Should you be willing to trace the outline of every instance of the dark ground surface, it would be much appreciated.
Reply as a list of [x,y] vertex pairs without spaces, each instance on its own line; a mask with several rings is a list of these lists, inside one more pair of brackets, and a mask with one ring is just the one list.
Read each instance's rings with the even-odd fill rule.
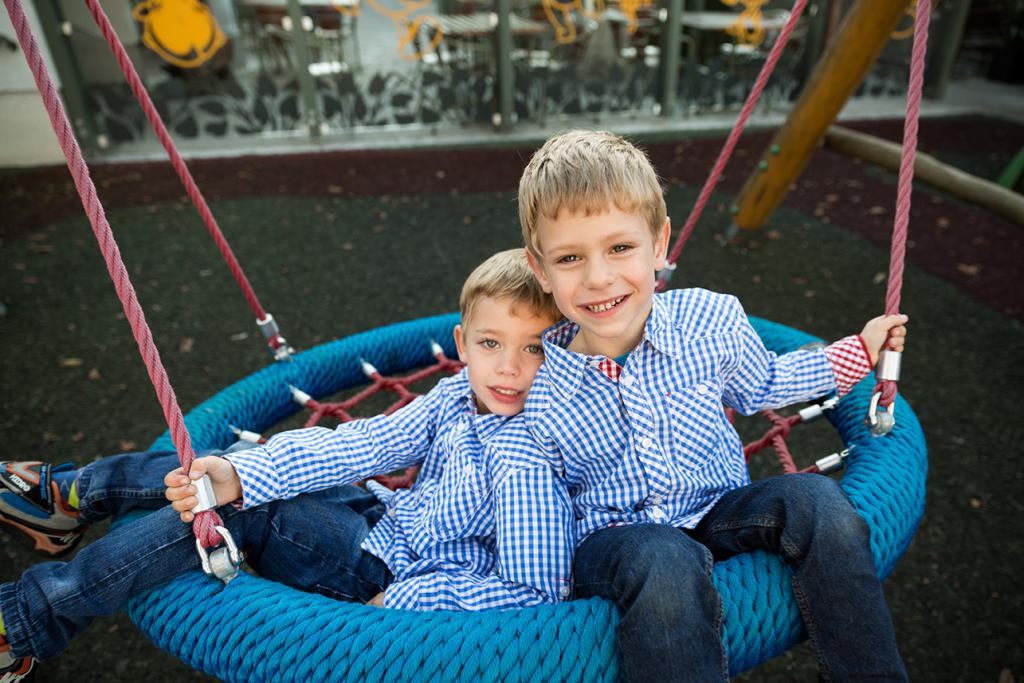
[[[1022,555],[1022,469],[1017,462],[1022,426],[1022,228],[921,185],[915,195],[903,302],[913,321],[901,386],[929,436],[930,459],[927,514],[911,547],[886,586],[905,659],[914,681],[996,681],[1004,670],[1024,677],[1024,635],[1019,570]],[[530,149],[484,151],[343,153],[195,162],[193,169],[266,307],[276,315],[290,341],[302,348],[379,325],[453,310],[462,278],[486,255],[519,244],[513,189]],[[0,172],[0,298],[9,310],[0,325],[7,352],[0,359],[0,435],[3,457],[88,461],[103,454],[143,447],[164,429],[159,409],[65,168]],[[720,192],[684,254],[673,286],[702,286],[737,294],[751,313],[804,329],[827,339],[855,332],[882,308],[896,176],[823,150],[817,154],[786,203],[764,230],[724,250],[715,239],[728,223],[723,208],[768,139],[764,134],[749,136]],[[163,165],[102,165],[93,173],[183,409],[187,409],[267,362],[244,302],[172,175]],[[160,681],[201,677],[159,651],[120,616],[100,619],[58,660],[41,666],[39,681]],[[924,120],[920,148],[973,173],[993,179],[1024,142],[1024,128],[986,118]],[[717,139],[651,142],[649,152],[668,183],[669,212],[680,227],[721,142]],[[817,667],[806,644],[741,678],[747,681],[814,681]],[[835,438],[825,426],[793,441],[796,457],[805,463],[833,450]],[[12,579],[37,558],[5,538],[0,540],[0,578]],[[856,127],[897,140],[901,123],[879,122]]]

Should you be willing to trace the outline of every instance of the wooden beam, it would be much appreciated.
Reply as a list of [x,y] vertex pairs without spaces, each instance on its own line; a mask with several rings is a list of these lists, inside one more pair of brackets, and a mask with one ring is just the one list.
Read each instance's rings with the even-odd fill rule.
[[[984,207],[1016,223],[1024,225],[1024,196],[994,183],[967,173],[946,164],[918,150],[914,170],[914,179],[931,185],[967,201]],[[825,139],[825,146],[841,153],[860,158],[899,173],[902,154],[901,145],[864,133],[832,125],[828,130]]]
[[746,230],[760,228],[789,191],[790,186],[804,169],[811,155],[820,144],[826,130],[858,87],[879,55],[909,5],[906,0],[859,0],[848,12],[837,33],[811,75],[800,97],[755,170],[742,189],[733,210],[735,225]]

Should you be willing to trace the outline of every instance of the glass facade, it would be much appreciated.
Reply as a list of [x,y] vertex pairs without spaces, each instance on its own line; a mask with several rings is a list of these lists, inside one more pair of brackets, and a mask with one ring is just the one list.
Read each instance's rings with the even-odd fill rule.
[[[690,117],[740,108],[789,12],[790,0],[127,0],[103,0],[104,7],[175,140],[236,139],[331,137],[369,130],[511,127],[575,121],[587,122],[648,117]],[[80,0],[35,0],[60,21],[71,64],[62,76],[76,82],[101,149],[118,149],[155,139],[108,49]],[[764,109],[781,108],[793,98],[852,0],[813,0],[796,29],[763,97]],[[859,97],[905,92],[910,40],[897,34],[862,86]]]

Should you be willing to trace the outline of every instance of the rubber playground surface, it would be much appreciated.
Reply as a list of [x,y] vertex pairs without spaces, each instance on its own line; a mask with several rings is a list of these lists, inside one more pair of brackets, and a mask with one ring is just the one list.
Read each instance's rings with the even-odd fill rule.
[[[1024,260],[1024,228],[921,184],[915,185],[902,304],[912,323],[900,388],[920,419],[931,449],[926,514],[914,542],[885,586],[904,657],[914,681],[993,681],[1024,677],[1024,611],[1018,569],[1024,553],[1024,471],[1016,461],[1024,438],[1021,264]],[[373,327],[454,310],[462,278],[493,251],[519,245],[515,184],[532,149],[506,149],[336,153],[197,161],[190,166],[264,305],[278,319],[288,340],[301,349]],[[6,350],[0,359],[0,459],[72,460],[82,465],[104,454],[145,448],[166,426],[66,168],[0,171],[0,300],[8,308],[0,327]],[[728,222],[727,207],[770,137],[748,135],[680,262],[672,287],[699,286],[736,294],[749,312],[831,339],[859,331],[866,319],[882,313],[896,175],[821,149],[767,227],[723,248],[719,240]],[[246,305],[167,164],[106,164],[93,167],[94,178],[183,410],[270,362]],[[121,615],[98,619],[59,660],[40,665],[37,681],[151,681],[206,679],[155,648]],[[967,171],[993,180],[1024,143],[1024,126],[981,117],[922,120],[920,149]],[[721,138],[649,141],[645,144],[666,184],[670,216],[680,228],[721,143]],[[740,678],[745,681],[814,681],[817,669],[812,650],[805,644]],[[798,463],[808,464],[839,445],[826,425],[789,439]],[[0,579],[10,580],[39,558],[0,536]],[[901,121],[858,124],[856,128],[898,141]],[[772,469],[759,462],[754,472],[761,477]]]

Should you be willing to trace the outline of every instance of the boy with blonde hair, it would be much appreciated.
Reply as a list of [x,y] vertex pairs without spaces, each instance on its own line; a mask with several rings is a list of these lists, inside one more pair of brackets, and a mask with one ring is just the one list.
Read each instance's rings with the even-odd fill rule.
[[[197,458],[188,476],[181,472],[174,453],[127,454],[103,459],[74,472],[37,462],[0,462],[0,526],[51,557],[71,550],[89,523],[137,508],[158,510],[138,521],[119,527],[81,551],[71,562],[34,565],[17,582],[0,584],[0,677],[6,683],[23,679],[34,660],[57,656],[94,617],[119,610],[130,597],[200,566],[189,522],[198,503],[193,480],[210,476],[222,519],[254,570],[270,579],[337,598],[407,609],[473,610],[529,606],[561,600],[560,586],[547,585],[531,567],[538,556],[559,557],[557,575],[569,575],[572,546],[563,533],[553,540],[525,532],[522,542],[505,534],[496,541],[489,466],[484,460],[485,447],[503,427],[516,422],[543,356],[540,334],[562,316],[532,276],[521,248],[491,256],[469,276],[460,295],[461,323],[453,331],[460,358],[468,367],[395,413],[342,424],[333,430],[318,427],[283,432],[259,447]],[[543,495],[558,492],[552,480],[527,497],[514,472],[496,481],[504,511],[519,518],[534,505],[552,506]],[[377,499],[351,482],[422,463],[417,483]],[[548,543],[540,553],[531,543]]]
[[577,540],[573,579],[576,598],[599,596],[614,601],[622,616],[617,629],[624,679],[633,681],[724,680],[730,675],[722,638],[722,606],[711,580],[712,561],[758,549],[780,554],[792,570],[794,591],[825,680],[906,680],[891,622],[869,548],[869,530],[835,482],[821,475],[788,475],[751,483],[738,436],[723,412],[723,403],[745,414],[815,398],[834,391],[842,395],[868,373],[882,347],[903,350],[905,315],[871,319],[861,333],[816,350],[803,349],[779,356],[765,349],[736,298],[696,288],[655,294],[655,272],[665,267],[670,231],[661,186],[647,157],[630,143],[610,133],[575,131],[551,138],[529,161],[519,185],[519,209],[524,241],[532,270],[566,318],[544,334],[545,362],[538,373],[523,413],[537,456],[561,461],[572,502]]

